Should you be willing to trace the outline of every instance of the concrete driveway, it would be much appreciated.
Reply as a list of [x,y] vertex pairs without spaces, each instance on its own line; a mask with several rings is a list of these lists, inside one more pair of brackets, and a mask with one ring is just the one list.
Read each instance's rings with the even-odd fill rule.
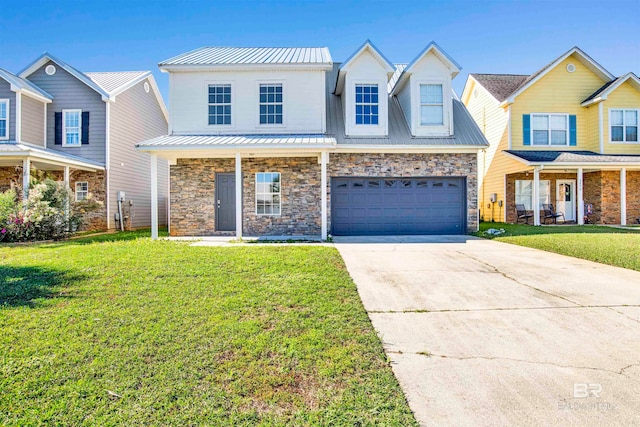
[[365,307],[391,361],[393,369],[419,422],[424,425],[492,426],[507,425],[640,425],[640,273],[518,246],[462,236],[414,238],[334,238],[356,284]]

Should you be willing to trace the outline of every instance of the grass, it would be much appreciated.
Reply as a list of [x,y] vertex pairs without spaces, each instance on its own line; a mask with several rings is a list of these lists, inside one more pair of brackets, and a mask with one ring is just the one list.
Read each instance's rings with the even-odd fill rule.
[[292,246],[190,247],[185,242],[153,241],[143,237],[149,232],[131,232],[29,246],[0,245],[0,425],[205,425],[228,426],[325,425],[363,426],[367,425],[408,426],[416,424],[337,250],[319,246]]
[[[575,226],[539,226],[521,225],[498,223],[481,223],[480,230],[476,235],[500,241],[543,250],[611,265],[640,271],[640,230],[627,230],[593,225]],[[496,236],[488,235],[484,233],[488,228],[504,229],[506,233]]]

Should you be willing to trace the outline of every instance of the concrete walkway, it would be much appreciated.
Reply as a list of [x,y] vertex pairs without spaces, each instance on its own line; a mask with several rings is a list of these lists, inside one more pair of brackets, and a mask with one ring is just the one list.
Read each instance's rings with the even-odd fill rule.
[[392,367],[419,422],[423,425],[491,426],[512,425],[640,425],[640,273],[532,249],[464,236],[439,237],[359,238],[336,238],[336,244],[356,284],[365,307],[392,363]]

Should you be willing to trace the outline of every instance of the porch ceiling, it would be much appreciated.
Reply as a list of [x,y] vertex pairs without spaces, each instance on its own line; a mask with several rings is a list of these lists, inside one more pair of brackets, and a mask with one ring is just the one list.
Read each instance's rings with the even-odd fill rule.
[[30,160],[32,165],[38,169],[47,170],[62,170],[66,167],[94,172],[98,170],[104,170],[104,165],[89,160],[29,144],[11,142],[0,144],[0,166],[7,167],[18,166],[22,166],[24,160]]

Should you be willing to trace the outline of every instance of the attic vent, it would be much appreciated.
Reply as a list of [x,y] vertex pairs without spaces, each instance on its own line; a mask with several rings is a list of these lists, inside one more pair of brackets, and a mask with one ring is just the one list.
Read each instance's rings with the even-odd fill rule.
[[56,72],[56,67],[53,65],[47,65],[45,68],[45,73],[50,76],[54,75]]
[[143,86],[144,87],[144,91],[147,93],[149,93],[150,89],[149,83],[147,82],[145,82]]
[[566,68],[569,73],[573,73],[576,69],[575,65],[571,63],[567,65]]
[[474,89],[473,94],[474,97],[477,97],[478,95],[478,90],[476,89]]

